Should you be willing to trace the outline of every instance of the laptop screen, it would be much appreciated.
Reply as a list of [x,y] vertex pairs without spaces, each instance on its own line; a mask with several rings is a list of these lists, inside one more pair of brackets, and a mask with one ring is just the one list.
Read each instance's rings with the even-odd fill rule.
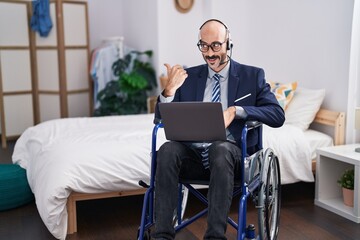
[[168,140],[179,141],[204,142],[211,142],[219,140],[226,141],[226,133],[221,103],[217,102],[172,102],[170,103],[159,103],[159,109],[164,127],[165,135]]

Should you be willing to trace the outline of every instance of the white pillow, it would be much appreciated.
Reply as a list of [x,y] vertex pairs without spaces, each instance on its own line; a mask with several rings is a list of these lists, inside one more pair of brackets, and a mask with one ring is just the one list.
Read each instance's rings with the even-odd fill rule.
[[318,112],[323,101],[325,96],[325,89],[310,89],[298,87],[295,92],[294,96],[292,100],[289,104],[285,112],[285,118],[286,116],[285,124],[289,124],[294,125],[298,127],[304,131],[308,129],[310,125],[313,121],[315,117],[317,112]]

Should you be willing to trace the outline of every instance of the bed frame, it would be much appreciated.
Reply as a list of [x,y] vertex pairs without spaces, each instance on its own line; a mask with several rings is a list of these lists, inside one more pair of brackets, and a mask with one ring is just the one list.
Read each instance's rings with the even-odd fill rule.
[[[329,126],[334,128],[333,131],[333,141],[334,145],[343,145],[345,142],[345,113],[343,112],[337,112],[324,109],[320,109],[317,114],[313,122],[313,123],[317,123],[323,125]],[[312,169],[313,173],[315,173],[316,167],[316,159],[312,159]]]
[[68,198],[67,202],[68,222],[67,234],[72,234],[76,232],[77,232],[77,216],[76,203],[79,201],[90,200],[101,199],[126,196],[139,195],[144,194],[146,190],[147,189],[143,188],[140,189],[128,191],[109,192],[101,193],[84,193],[72,192]]
[[[126,191],[110,192],[102,193],[84,193],[72,192],[68,198],[67,204],[68,218],[68,228],[67,233],[70,234],[77,232],[77,226],[76,203],[79,201],[99,199],[127,196],[137,195],[144,194],[146,190],[145,188],[141,189]],[[342,112],[336,112],[324,109],[320,109],[317,114],[313,122],[316,123],[329,126],[334,128],[333,137],[335,145],[340,145],[344,144],[345,136],[345,114]],[[148,106],[149,112],[153,112],[156,98],[148,98]],[[315,158],[312,163],[312,168],[314,172],[315,169]]]

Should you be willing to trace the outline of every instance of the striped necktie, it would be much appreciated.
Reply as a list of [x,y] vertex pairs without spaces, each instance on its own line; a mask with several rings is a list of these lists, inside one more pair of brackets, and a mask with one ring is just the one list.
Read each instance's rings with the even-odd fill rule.
[[212,102],[220,102],[220,81],[221,75],[217,74],[214,74],[213,78],[214,80],[214,86],[212,92]]
[[[220,81],[221,75],[217,74],[214,74],[213,78],[214,80],[214,86],[212,92],[212,99],[211,97],[212,102],[220,102]],[[209,168],[209,155],[208,151],[209,151],[210,144],[209,144],[200,151],[200,153],[202,157],[202,163],[205,169]]]

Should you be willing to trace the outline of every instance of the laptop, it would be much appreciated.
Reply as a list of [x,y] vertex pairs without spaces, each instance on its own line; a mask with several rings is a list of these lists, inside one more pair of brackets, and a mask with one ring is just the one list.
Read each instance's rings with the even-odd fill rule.
[[219,140],[226,141],[226,133],[221,103],[217,102],[173,102],[169,103],[159,103],[159,109],[164,127],[165,135],[168,140],[179,141],[204,142],[211,142]]

